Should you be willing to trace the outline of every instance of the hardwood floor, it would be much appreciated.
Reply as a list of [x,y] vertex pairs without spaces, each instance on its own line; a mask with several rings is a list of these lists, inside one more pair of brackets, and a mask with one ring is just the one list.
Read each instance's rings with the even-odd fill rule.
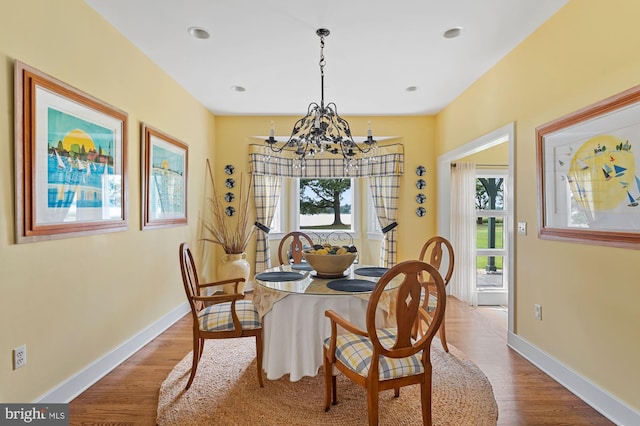
[[[472,308],[450,297],[447,304],[447,341],[462,351],[479,366],[490,380],[499,408],[498,425],[614,425],[578,398],[506,346],[507,312],[503,309],[491,307]],[[172,369],[191,349],[191,316],[186,316],[161,335],[70,403],[70,425],[155,425],[159,386]]]

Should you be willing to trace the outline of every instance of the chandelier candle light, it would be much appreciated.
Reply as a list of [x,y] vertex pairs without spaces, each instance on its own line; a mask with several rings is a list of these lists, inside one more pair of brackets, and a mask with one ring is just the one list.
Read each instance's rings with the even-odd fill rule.
[[313,102],[309,104],[307,114],[296,122],[288,140],[280,142],[274,138],[274,128],[272,123],[269,138],[265,140],[266,145],[274,152],[279,153],[286,150],[294,152],[293,169],[305,169],[306,159],[311,159],[326,152],[342,155],[347,173],[358,168],[358,159],[364,162],[376,162],[377,150],[377,141],[373,140],[370,123],[366,140],[359,144],[354,141],[348,122],[338,115],[337,106],[332,102],[325,105],[324,98],[324,72],[325,60],[323,52],[324,46],[324,38],[330,34],[328,29],[321,28],[315,32],[320,38],[320,56],[321,98],[320,104]]

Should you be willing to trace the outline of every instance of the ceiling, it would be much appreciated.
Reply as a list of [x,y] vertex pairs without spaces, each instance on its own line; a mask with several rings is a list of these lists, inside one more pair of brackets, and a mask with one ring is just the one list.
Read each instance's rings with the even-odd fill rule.
[[[458,96],[477,79],[563,6],[568,0],[336,0],[313,1],[300,0],[84,0],[215,115],[304,115],[310,101],[320,102],[320,41],[315,29],[326,28],[332,33],[325,39],[325,102],[336,102],[340,115],[411,115],[436,113]],[[205,28],[210,34],[209,39],[198,39],[188,35],[188,27]],[[453,27],[462,27],[462,32],[458,38],[445,38],[442,33]],[[246,88],[244,92],[233,91],[234,85]],[[406,91],[412,85],[416,90]]]

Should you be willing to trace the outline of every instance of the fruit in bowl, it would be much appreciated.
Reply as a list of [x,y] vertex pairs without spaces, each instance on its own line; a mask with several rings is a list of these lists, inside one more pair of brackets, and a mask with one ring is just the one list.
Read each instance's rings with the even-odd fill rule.
[[318,277],[325,278],[336,278],[344,276],[344,271],[350,267],[357,257],[357,249],[353,246],[332,246],[327,244],[323,246],[316,245],[313,249],[303,251],[302,255],[310,266],[315,270]]

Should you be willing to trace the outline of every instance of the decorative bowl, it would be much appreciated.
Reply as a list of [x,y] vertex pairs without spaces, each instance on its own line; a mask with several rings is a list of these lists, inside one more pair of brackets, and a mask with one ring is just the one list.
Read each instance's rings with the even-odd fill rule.
[[350,267],[357,257],[357,253],[353,252],[349,252],[344,254],[315,254],[307,252],[303,252],[302,254],[311,267],[316,271],[316,276],[323,278],[339,278],[344,276],[344,271]]

